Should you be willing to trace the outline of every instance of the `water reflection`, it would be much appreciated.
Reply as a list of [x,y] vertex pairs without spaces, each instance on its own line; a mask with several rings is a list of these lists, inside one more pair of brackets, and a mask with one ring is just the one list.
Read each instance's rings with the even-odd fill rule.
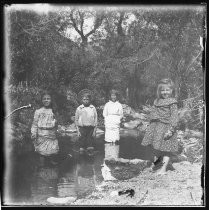
[[142,147],[140,144],[141,140],[137,138],[136,132],[129,133],[124,131],[121,135],[119,145],[108,143],[104,144],[104,135],[100,135],[97,139],[96,151],[93,157],[90,157],[86,155],[80,155],[70,142],[69,139],[63,139],[60,146],[61,152],[59,164],[55,166],[50,165],[46,163],[43,167],[38,166],[35,159],[37,158],[31,154],[23,155],[21,159],[16,159],[15,162],[16,162],[13,174],[15,174],[12,179],[14,189],[12,193],[18,203],[23,202],[33,204],[47,204],[47,198],[52,197],[60,198],[71,197],[81,198],[91,193],[95,188],[95,186],[99,185],[105,180],[115,180],[112,174],[120,174],[126,170],[130,172],[130,168],[124,168],[123,165],[106,165],[104,160],[121,158],[132,159],[137,158],[150,160],[150,155],[151,153],[148,148]]
[[119,156],[119,145],[114,144],[110,143],[106,143],[105,146],[105,159],[114,158],[118,158]]
[[79,197],[84,197],[87,193],[91,193],[95,188],[96,184],[96,176],[94,166],[93,158],[91,157],[86,156],[82,156],[79,160],[78,164],[76,166],[76,186],[77,193]]
[[75,183],[76,171],[76,167],[75,163],[71,158],[68,158],[60,165],[59,170],[59,177],[57,187],[57,193],[58,197],[66,197],[70,196],[74,197],[78,196],[76,194]]
[[37,169],[34,173],[33,180],[32,178],[31,191],[32,203],[37,204],[44,204],[48,203],[46,201],[48,197],[56,196],[57,192],[57,185],[58,171],[57,167],[53,167],[45,166],[43,167],[37,168]]

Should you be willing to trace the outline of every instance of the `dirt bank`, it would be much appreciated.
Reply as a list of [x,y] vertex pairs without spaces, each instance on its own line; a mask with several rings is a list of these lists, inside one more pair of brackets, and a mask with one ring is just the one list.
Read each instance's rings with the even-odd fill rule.
[[[166,175],[158,176],[147,168],[140,174],[138,176],[128,180],[122,181],[108,181],[104,182],[90,195],[86,198],[77,200],[71,205],[132,205],[164,205],[177,206],[175,205],[186,206],[203,205],[203,190],[201,186],[201,171],[202,163],[198,162],[193,164],[187,161],[185,161],[178,163],[174,163],[173,165],[175,169],[174,171],[168,171]],[[127,189],[129,188],[134,189],[135,194],[132,198],[126,195],[117,195],[118,191]]]

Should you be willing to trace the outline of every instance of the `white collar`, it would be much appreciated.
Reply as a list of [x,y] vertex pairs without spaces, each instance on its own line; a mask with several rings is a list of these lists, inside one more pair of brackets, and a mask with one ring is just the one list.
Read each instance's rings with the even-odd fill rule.
[[114,101],[109,100],[109,102],[114,104],[117,103],[118,103],[118,101],[112,102]]
[[[84,108],[86,107],[82,104],[81,106],[80,104],[80,108]],[[93,108],[94,107],[91,103],[88,107]]]

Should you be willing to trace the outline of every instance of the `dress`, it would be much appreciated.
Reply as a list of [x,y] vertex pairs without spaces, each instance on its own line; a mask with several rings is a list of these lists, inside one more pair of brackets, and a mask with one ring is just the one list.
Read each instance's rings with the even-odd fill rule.
[[110,142],[114,142],[120,139],[120,134],[119,136],[121,118],[123,117],[123,110],[122,106],[118,101],[114,102],[113,101],[109,101],[109,102],[105,104],[104,108],[103,113],[105,124],[105,141]]
[[[178,151],[178,147],[177,134],[175,130],[177,126],[178,120],[178,115],[177,102],[175,98],[170,98],[168,99],[162,99],[156,100],[154,101],[154,105],[151,111],[150,116],[150,124],[146,131],[145,135],[141,143],[143,146],[152,145],[154,149],[165,152],[176,152]],[[174,133],[173,134],[168,140],[164,140],[164,134],[170,129],[174,129]]]
[[59,150],[58,141],[56,138],[56,126],[55,128],[56,121],[53,114],[52,109],[49,108],[49,109],[43,107],[35,111],[33,123],[31,129],[31,133],[37,135],[37,137],[34,142],[35,151],[42,155],[47,156],[54,154],[57,154]]

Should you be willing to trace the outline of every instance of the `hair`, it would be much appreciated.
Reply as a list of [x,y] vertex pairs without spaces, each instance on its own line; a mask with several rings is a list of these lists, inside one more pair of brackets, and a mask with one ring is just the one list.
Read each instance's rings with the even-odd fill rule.
[[43,107],[43,105],[42,100],[45,95],[49,95],[51,98],[51,102],[49,106],[52,110],[53,113],[53,115],[54,113],[56,120],[58,115],[57,110],[57,104],[54,103],[55,99],[54,101],[54,96],[51,91],[47,90],[44,90],[41,94],[41,103]]
[[165,85],[169,86],[172,90],[172,94],[171,94],[173,98],[177,97],[176,92],[175,86],[172,80],[168,78],[167,78],[160,80],[160,82],[158,83],[157,92],[157,97],[159,100],[160,96],[160,91],[163,85]]
[[85,97],[89,99],[91,102],[92,98],[92,97],[90,93],[85,93],[82,97],[82,99]]
[[53,102],[53,96],[51,92],[47,90],[46,90],[42,92],[41,97],[41,103],[43,99],[43,98],[45,95],[49,95],[51,98],[51,102],[49,107],[52,108],[53,112],[54,111]]
[[111,95],[114,94],[115,94],[118,101],[119,97],[119,92],[117,90],[113,89],[110,91],[110,93],[109,97],[111,98]]

